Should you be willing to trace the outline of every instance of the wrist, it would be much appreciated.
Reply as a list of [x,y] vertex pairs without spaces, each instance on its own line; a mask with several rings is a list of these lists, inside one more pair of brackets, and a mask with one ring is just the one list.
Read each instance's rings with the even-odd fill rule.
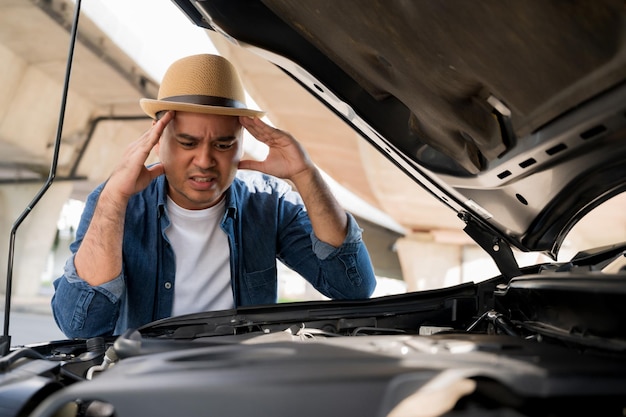
[[123,193],[116,190],[112,184],[107,183],[102,190],[98,198],[98,203],[97,207],[100,209],[110,213],[125,213],[126,209],[130,196],[127,196]]
[[295,185],[297,189],[302,189],[300,188],[306,187],[312,184],[319,183],[322,179],[321,174],[315,165],[311,165],[293,175],[288,179]]

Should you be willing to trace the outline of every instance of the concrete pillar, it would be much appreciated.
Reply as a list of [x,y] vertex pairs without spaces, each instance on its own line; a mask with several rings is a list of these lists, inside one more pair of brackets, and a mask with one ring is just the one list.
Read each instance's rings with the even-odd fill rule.
[[397,240],[396,245],[405,283],[409,292],[433,289],[461,284],[462,245],[438,242],[428,233],[415,233]]
[[[37,295],[41,284],[42,274],[46,267],[46,263],[57,231],[57,222],[64,203],[68,200],[73,186],[71,182],[57,182],[52,185],[19,227],[16,234],[13,275],[13,295],[20,297],[31,297]],[[2,269],[0,273],[0,293],[5,294],[8,260],[8,250],[11,230],[15,222],[40,189],[42,184],[0,185],[0,253]]]
[[463,246],[462,282],[467,282],[472,281],[477,282],[500,275],[500,272],[497,266],[491,257],[479,246],[475,244]]
[[[414,233],[398,240],[396,244],[404,278],[407,286],[407,291],[419,291],[452,286],[463,283],[470,282],[477,283],[500,275],[497,265],[487,253],[475,243],[461,232],[452,231],[453,232],[438,233],[445,237],[437,236],[438,232],[424,233]],[[514,254],[520,267],[548,261],[548,259],[536,253],[522,253],[514,250]]]

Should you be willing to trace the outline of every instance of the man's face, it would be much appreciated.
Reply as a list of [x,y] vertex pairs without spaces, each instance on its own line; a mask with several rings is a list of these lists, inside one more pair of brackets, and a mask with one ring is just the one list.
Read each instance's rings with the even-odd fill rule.
[[218,203],[234,179],[242,153],[242,128],[237,117],[183,112],[176,112],[174,119],[169,123],[155,149],[165,171],[169,186],[168,191],[170,197],[178,205],[184,208],[193,210],[208,208]]

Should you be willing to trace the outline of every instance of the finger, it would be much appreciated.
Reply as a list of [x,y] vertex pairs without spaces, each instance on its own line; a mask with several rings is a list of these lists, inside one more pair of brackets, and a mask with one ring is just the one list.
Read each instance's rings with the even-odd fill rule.
[[246,116],[239,116],[239,120],[242,125],[247,128],[249,127],[253,129],[255,125],[257,120],[261,120],[256,117]]
[[143,135],[134,142],[130,144],[128,149],[129,155],[134,155],[138,152],[142,157],[147,158],[149,154],[159,141],[166,127],[173,118],[174,112],[169,110],[165,115],[158,120],[153,121],[152,125],[149,129],[145,131]]
[[272,139],[272,135],[276,133],[276,129],[275,129],[268,125],[258,118],[243,116],[245,117],[240,117],[240,122],[244,128],[257,139],[263,142],[267,142],[267,141]]
[[167,111],[165,115],[155,122],[149,132],[149,136],[151,140],[151,142],[155,143],[159,140],[168,124],[173,119],[174,115],[174,111]]
[[239,119],[241,125],[249,132],[254,135],[254,133],[257,129],[256,125],[255,124],[255,120],[256,118],[245,116],[240,116]]

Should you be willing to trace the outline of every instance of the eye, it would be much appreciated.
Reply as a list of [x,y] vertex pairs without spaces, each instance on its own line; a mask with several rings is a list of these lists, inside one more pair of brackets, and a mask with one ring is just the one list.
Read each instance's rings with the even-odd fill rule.
[[219,150],[224,151],[232,149],[235,144],[235,142],[218,142],[214,144],[215,148]]
[[179,145],[185,148],[192,148],[195,144],[195,142],[186,140],[179,140],[177,141]]

